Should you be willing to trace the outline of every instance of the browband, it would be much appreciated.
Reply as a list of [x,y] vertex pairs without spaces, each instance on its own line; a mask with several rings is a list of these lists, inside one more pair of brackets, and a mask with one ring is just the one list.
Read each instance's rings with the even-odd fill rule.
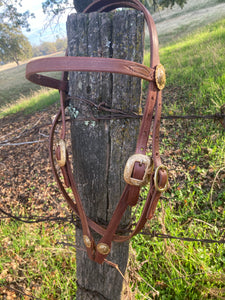
[[[44,58],[29,62],[27,65],[26,74],[27,79],[37,84],[57,89],[60,91],[60,109],[55,118],[50,132],[49,147],[50,159],[54,176],[63,195],[69,206],[79,217],[81,222],[83,233],[83,238],[87,253],[90,259],[101,264],[110,252],[112,241],[119,242],[123,242],[129,239],[140,231],[144,226],[147,220],[153,217],[158,201],[162,192],[166,191],[168,184],[168,171],[166,167],[162,165],[159,153],[159,132],[162,102],[161,98],[162,90],[165,85],[165,71],[159,60],[158,47],[158,38],[154,22],[148,10],[137,0],[117,1],[119,0],[96,0],[85,9],[84,13],[90,13],[95,11],[102,12],[108,12],[117,8],[133,8],[143,13],[148,26],[150,37],[150,67],[134,62],[121,59],[97,57],[74,57],[68,56],[62,57]],[[72,172],[65,141],[66,128],[65,111],[66,101],[68,90],[68,71],[103,72],[116,73],[139,77],[148,81],[148,92],[144,111],[136,146],[135,154],[130,157],[127,162],[124,171],[124,178],[127,183],[111,219],[107,227],[101,226],[86,216]],[[116,232],[122,217],[128,206],[133,206],[137,204],[141,187],[149,183],[150,181],[150,188],[140,218],[132,232],[128,235],[121,235]],[[60,139],[56,146],[56,160],[61,169],[64,179],[64,185],[61,181],[55,165],[53,150],[55,128],[59,122],[60,118],[62,124],[61,128]],[[152,152],[152,157],[146,156],[147,143],[149,138],[150,128],[153,121]],[[62,71],[62,79],[58,80],[44,75],[38,74],[44,72],[53,72],[54,71]],[[102,236],[97,245],[96,245],[90,230],[90,228]],[[71,198],[66,191],[65,187],[71,187],[75,199]]]

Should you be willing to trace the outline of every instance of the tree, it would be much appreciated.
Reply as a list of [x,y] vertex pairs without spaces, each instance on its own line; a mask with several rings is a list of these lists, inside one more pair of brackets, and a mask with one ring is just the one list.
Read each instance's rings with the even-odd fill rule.
[[33,53],[33,57],[37,57],[42,55],[40,48],[40,46],[33,46],[32,49]]
[[[68,9],[69,1],[70,0],[57,0],[59,1],[53,0],[46,0],[46,1],[42,3],[43,11],[48,14],[52,15],[58,15],[64,12],[67,7]],[[163,8],[168,7],[172,8],[175,4],[179,5],[182,9],[187,0],[142,0],[139,2],[142,2],[149,10],[154,11],[159,7],[163,9]],[[94,1],[95,0],[73,0],[74,6],[77,12],[82,12],[88,5]]]
[[1,34],[0,39],[0,60],[5,63],[9,62],[14,61],[19,65],[19,60],[22,60],[27,59],[32,57],[32,48],[28,40],[23,34],[20,28],[12,28],[7,24],[0,24],[0,30]]
[[59,36],[55,42],[43,42],[39,45],[37,46],[33,46],[32,49],[34,58],[35,57],[43,55],[51,54],[56,52],[59,51],[65,51],[67,47],[67,39],[65,38],[59,38]]
[[66,49],[67,45],[67,39],[65,38],[57,38],[56,43],[55,41],[56,50],[58,51],[62,51]]
[[[34,17],[34,14],[30,14],[30,12],[28,11],[22,12],[24,13],[18,12],[17,6],[21,6],[21,0],[0,0],[0,24],[4,24],[9,26],[11,30],[14,28],[26,28],[29,32],[29,25],[28,20],[30,17]],[[0,33],[1,35],[1,30]]]
[[14,61],[19,65],[19,60],[30,58],[32,54],[31,46],[28,40],[22,33],[22,28],[26,28],[27,31],[29,31],[29,25],[28,20],[30,17],[34,17],[34,15],[29,13],[29,11],[22,12],[18,12],[17,6],[21,6],[21,0],[0,0],[0,57],[1,61],[5,62]]
[[188,3],[187,2],[187,0],[141,0],[141,1],[151,12],[155,12],[158,9],[171,8],[176,4],[183,8],[184,4]]
[[45,2],[42,2],[42,6],[43,12],[49,15],[57,16],[65,12],[66,9],[71,8],[70,3],[71,0],[45,0]]
[[42,55],[46,55],[51,54],[57,52],[56,46],[54,42],[43,42],[40,47],[40,52],[41,50]]
[[159,4],[160,5],[164,7],[165,7],[169,8],[168,7],[172,8],[175,4],[179,5],[182,9],[185,3],[186,5],[187,1],[188,0],[168,0],[170,1],[166,0],[158,0]]

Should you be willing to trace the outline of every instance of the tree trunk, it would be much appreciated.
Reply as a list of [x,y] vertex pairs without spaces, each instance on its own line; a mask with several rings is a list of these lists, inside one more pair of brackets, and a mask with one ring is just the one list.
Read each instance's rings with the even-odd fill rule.
[[[72,72],[70,76],[70,94],[72,99],[69,110],[72,118],[71,133],[74,168],[74,174],[85,211],[86,215],[99,224],[104,225],[108,223],[119,200],[125,185],[123,174],[124,167],[128,157],[134,153],[139,129],[139,120],[131,119],[95,120],[95,117],[104,116],[110,113],[100,112],[86,101],[80,101],[79,97],[93,102],[98,105],[102,103],[107,107],[139,113],[141,105],[140,101],[141,95],[141,80],[137,78],[119,74],[101,73],[92,73]],[[128,10],[111,13],[74,14],[69,16],[67,23],[68,45],[68,55],[73,56],[99,56],[131,60],[141,63],[143,59],[144,19],[141,13]],[[99,265],[88,258],[84,248],[82,230],[78,227],[76,231],[77,265],[77,300],[95,299],[120,300],[123,279],[117,270],[106,263]],[[129,248],[129,242],[120,244],[113,243],[111,251],[107,259],[117,264],[122,272],[126,270]],[[121,227],[127,226],[130,222],[130,211],[128,210],[121,223]],[[93,234],[96,243],[100,238],[97,234]]]

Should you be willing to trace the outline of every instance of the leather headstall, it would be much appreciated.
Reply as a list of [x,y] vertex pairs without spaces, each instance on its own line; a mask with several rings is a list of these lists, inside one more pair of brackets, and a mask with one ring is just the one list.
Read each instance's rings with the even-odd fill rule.
[[[118,242],[122,242],[126,241],[139,232],[144,226],[147,220],[153,217],[158,201],[162,192],[166,191],[168,184],[168,171],[161,161],[159,151],[159,133],[162,101],[161,96],[165,83],[165,71],[159,60],[158,45],[158,38],[154,22],[148,10],[137,0],[128,0],[124,1],[112,0],[96,0],[85,9],[84,13],[99,12],[108,12],[118,8],[132,8],[143,13],[149,30],[150,38],[150,67],[134,62],[120,59],[99,57],[70,57],[72,56],[43,58],[32,61],[27,64],[26,74],[26,78],[32,82],[59,90],[61,107],[54,120],[51,128],[49,149],[52,168],[55,178],[64,197],[71,209],[79,216],[82,227],[84,244],[90,259],[101,264],[110,252],[112,241]],[[100,72],[119,73],[138,77],[148,81],[148,89],[145,107],[136,146],[135,154],[130,157],[126,164],[124,172],[124,178],[127,183],[111,219],[107,227],[101,226],[86,216],[72,172],[65,141],[66,130],[65,109],[68,90],[68,71]],[[128,235],[121,235],[116,232],[122,217],[128,206],[134,206],[137,204],[141,187],[150,183],[149,191],[142,212],[141,216],[132,232]],[[56,161],[60,167],[64,178],[64,184],[62,183],[56,168],[53,152],[54,145],[54,131],[60,119],[61,121],[61,128],[60,139],[56,146]],[[153,122],[152,147],[152,157],[146,155],[147,145],[150,132],[150,127]],[[62,79],[58,80],[38,73],[55,71],[62,71]],[[96,245],[91,233],[90,229],[92,229],[102,236],[97,245]],[[71,198],[66,191],[66,187],[71,187],[73,193],[74,199]]]

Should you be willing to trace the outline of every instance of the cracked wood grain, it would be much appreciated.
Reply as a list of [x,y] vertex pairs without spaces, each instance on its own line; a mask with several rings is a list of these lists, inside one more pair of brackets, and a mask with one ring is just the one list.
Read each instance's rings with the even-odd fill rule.
[[[129,111],[139,112],[141,96],[141,80],[137,78],[120,74],[81,72],[70,72],[70,94],[72,99],[71,106],[76,113],[76,117],[72,122],[71,131],[74,167],[74,173],[86,214],[96,222],[102,224],[108,223],[119,200],[125,185],[123,177],[123,171],[127,158],[134,153],[139,127],[139,119],[122,119],[91,121],[81,121],[86,117],[90,118],[94,116],[104,114],[104,112],[99,112],[93,107],[78,99],[83,97],[94,102],[98,105],[103,102],[109,107]],[[68,45],[69,56],[91,56],[121,58],[142,63],[143,55],[143,33],[144,23],[142,14],[129,10],[112,13],[73,14],[69,16],[67,23]],[[77,255],[77,300],[98,299],[116,300],[120,298],[123,279],[117,270],[106,264],[99,265],[89,260],[85,252],[82,237],[82,231],[77,228],[76,233]],[[129,243],[113,244],[112,249],[108,259],[119,265],[120,269],[124,273],[127,263],[129,247]],[[130,223],[130,211],[128,211],[121,222],[122,227]],[[100,237],[95,234],[94,238],[98,241]]]

